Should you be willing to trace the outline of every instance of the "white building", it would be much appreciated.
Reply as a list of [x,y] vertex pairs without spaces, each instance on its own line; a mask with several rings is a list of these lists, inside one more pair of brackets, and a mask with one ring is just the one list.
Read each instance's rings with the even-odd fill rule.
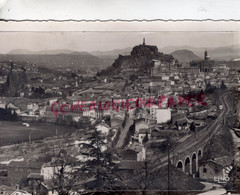
[[165,123],[171,120],[171,110],[169,109],[158,109],[157,111],[156,109],[156,114],[157,124]]
[[96,130],[102,134],[103,135],[108,135],[110,128],[110,126],[109,128],[107,124],[101,124],[103,123],[96,125]]
[[143,146],[141,150],[138,154],[137,152],[137,161],[145,161],[146,159],[146,148],[144,147]]
[[[55,176],[56,178],[57,173],[59,173],[59,172],[62,167],[63,166],[57,165],[55,165],[51,163],[46,163],[42,166],[41,171],[41,173],[39,173],[43,176],[44,180],[52,180]],[[64,172],[67,173],[72,171],[72,168],[70,166],[66,166]]]
[[156,105],[152,105],[154,106],[150,107],[150,113],[151,119],[156,120],[156,116],[157,110],[160,108]]

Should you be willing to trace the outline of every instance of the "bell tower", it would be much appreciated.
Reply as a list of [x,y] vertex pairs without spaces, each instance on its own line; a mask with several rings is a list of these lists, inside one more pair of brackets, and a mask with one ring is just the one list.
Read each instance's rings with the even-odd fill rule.
[[208,60],[209,58],[207,50],[205,50],[204,55],[204,60]]

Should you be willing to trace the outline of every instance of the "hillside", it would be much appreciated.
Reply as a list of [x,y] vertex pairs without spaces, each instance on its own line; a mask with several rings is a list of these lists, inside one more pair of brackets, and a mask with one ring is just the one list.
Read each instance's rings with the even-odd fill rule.
[[[83,68],[87,69],[85,68],[91,69],[97,71],[105,68],[106,67],[112,65],[108,61],[92,55],[88,53],[84,52],[73,52],[75,53],[71,53],[67,54],[68,53],[60,54],[8,54],[1,54],[0,57],[0,62],[12,60],[14,62],[27,62],[52,69],[67,69],[77,70]],[[20,51],[23,52],[25,51]]]
[[[35,54],[36,55],[40,54],[43,55],[41,54],[49,55],[64,54],[70,54],[78,52],[76,51],[64,49],[48,50],[37,51],[33,51],[25,49],[14,49],[7,53],[8,54],[22,55],[26,54],[24,55],[28,54],[26,55],[31,55]],[[80,51],[79,53],[81,53]],[[83,51],[82,53],[84,53]]]
[[187,63],[194,60],[200,60],[201,58],[193,53],[192,51],[188,50],[177,50],[171,53],[171,55],[181,63]]
[[156,59],[169,63],[174,58],[172,57],[174,56],[165,54],[158,52],[158,48],[156,46],[144,45],[138,45],[133,48],[130,55],[122,56],[124,55],[119,55],[119,56],[111,66],[104,70],[98,73],[98,76],[103,76],[118,75],[122,70],[127,69],[132,69],[145,70],[150,69],[153,65],[151,62],[152,59]]
[[[156,190],[160,191],[168,190],[168,170],[167,166],[162,167],[157,169],[158,170],[154,170],[154,173],[149,174],[149,176],[144,175],[144,170],[151,171],[151,167],[145,168],[143,167],[145,166],[140,166],[140,168],[135,172],[139,173],[139,178],[136,179],[136,175],[134,180],[133,178],[134,176],[128,173],[126,173],[128,176],[128,184],[129,188],[134,190],[138,189],[139,191],[139,184],[144,185],[142,186],[147,185],[147,190]],[[205,186],[198,181],[198,180],[193,178],[193,177],[186,174],[179,170],[174,165],[170,164],[169,179],[169,187],[170,191],[182,191],[182,194],[186,194],[187,191],[196,191],[200,192],[204,187]],[[146,167],[151,165],[147,164]],[[143,182],[146,180],[146,183]],[[135,165],[138,166],[138,164]]]
[[235,58],[239,58],[240,56],[240,45],[229,45],[231,46],[217,47],[200,47],[184,46],[170,46],[162,48],[160,50],[165,53],[169,54],[177,50],[189,50],[191,51],[198,56],[199,56],[203,59],[205,49],[206,50],[207,50],[209,55],[211,59],[216,60],[227,60],[225,61],[231,60]]

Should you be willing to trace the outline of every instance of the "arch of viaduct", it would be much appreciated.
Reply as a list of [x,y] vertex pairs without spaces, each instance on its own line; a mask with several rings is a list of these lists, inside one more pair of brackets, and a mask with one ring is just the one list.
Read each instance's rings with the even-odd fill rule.
[[171,163],[184,172],[189,175],[193,175],[194,176],[198,173],[199,169],[199,161],[203,156],[203,150],[206,143],[207,142],[202,142],[204,143],[195,143],[197,144],[193,147],[192,147],[181,153],[176,152],[176,153],[172,155],[172,158],[170,154],[170,159]]

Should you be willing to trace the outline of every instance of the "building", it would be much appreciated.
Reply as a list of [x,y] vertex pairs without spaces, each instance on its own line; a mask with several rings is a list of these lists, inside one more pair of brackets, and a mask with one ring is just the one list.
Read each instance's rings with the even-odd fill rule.
[[151,130],[149,129],[140,129],[138,135],[138,139],[139,143],[143,144],[143,140],[144,140],[146,136],[148,136],[148,140],[152,139],[151,138]]
[[24,184],[27,180],[28,177],[30,173],[38,173],[40,174],[42,163],[36,162],[15,161],[12,161],[8,164],[7,168],[8,174],[8,180],[11,185],[24,185]]
[[157,111],[156,109],[156,114],[157,124],[166,123],[170,121],[171,119],[171,110],[169,109],[158,109]]
[[151,119],[156,120],[156,116],[157,110],[160,108],[156,105],[152,105],[154,106],[150,107],[150,115]]
[[136,119],[135,122],[135,134],[138,135],[141,128],[142,129],[148,129],[149,127],[149,125],[147,121],[143,118],[138,118],[140,119]]
[[199,60],[190,62],[190,68],[196,67],[200,69],[200,72],[208,73],[209,72],[213,72],[213,67],[215,63],[212,59],[211,61],[207,51],[205,51],[204,54],[204,60]]
[[141,149],[137,154],[137,161],[145,161],[146,159],[146,149],[147,148],[143,147]]
[[232,160],[230,157],[224,156],[222,157],[220,157],[212,159],[207,160],[199,163],[199,177],[202,179],[215,180],[215,178],[225,178],[231,170],[232,168]]
[[100,132],[101,135],[103,135],[107,136],[110,130],[110,128],[107,124],[102,122],[102,123],[97,124],[95,127],[98,132]]

